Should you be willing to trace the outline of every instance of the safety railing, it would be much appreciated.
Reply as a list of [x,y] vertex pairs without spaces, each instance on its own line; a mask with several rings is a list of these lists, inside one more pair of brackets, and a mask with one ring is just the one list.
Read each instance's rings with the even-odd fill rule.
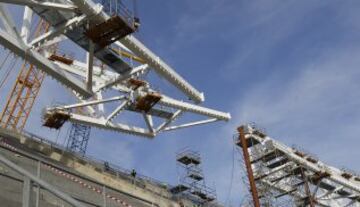
[[[97,166],[102,166],[105,170],[105,166],[110,171],[114,173],[115,174],[122,175],[126,177],[131,177],[133,172],[132,171],[119,166],[100,159],[94,157],[89,155],[84,155],[80,153],[70,151],[65,147],[59,144],[45,138],[24,130],[23,133],[26,137],[48,145],[53,148],[57,148],[65,152],[71,153],[75,156],[80,158],[89,163],[93,164]],[[137,173],[135,174],[136,181],[145,181],[152,184],[156,184],[158,186],[163,188],[170,189],[172,186],[169,184],[150,177]]]
[[136,20],[135,11],[132,11],[128,8],[130,8],[131,4],[133,4],[133,10],[135,10],[135,1],[133,0],[126,0],[128,1],[122,0],[95,0],[94,2],[98,3],[102,5],[105,12],[110,16],[119,16],[123,18],[128,24],[134,26]]
[[22,196],[22,205],[23,207],[27,207],[34,206],[31,204],[32,196],[32,190],[34,185],[38,185],[39,186],[43,189],[51,193],[60,199],[75,207],[85,207],[85,205],[81,203],[69,195],[62,191],[61,191],[54,186],[42,179],[34,175],[30,172],[23,168],[19,166],[15,163],[11,161],[1,154],[0,155],[0,162],[21,175],[24,177],[23,183]]

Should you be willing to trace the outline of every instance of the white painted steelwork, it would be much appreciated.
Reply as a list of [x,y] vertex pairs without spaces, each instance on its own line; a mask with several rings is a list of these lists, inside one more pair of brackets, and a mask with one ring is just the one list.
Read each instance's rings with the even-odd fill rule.
[[[66,113],[70,115],[70,121],[86,124],[106,129],[149,137],[153,137],[163,131],[167,131],[200,125],[222,120],[227,122],[230,118],[230,114],[203,107],[198,105],[205,99],[203,94],[196,89],[176,72],[175,70],[149,49],[134,36],[130,34],[105,47],[96,42],[92,42],[85,33],[90,28],[106,22],[111,18],[102,5],[96,3],[92,0],[0,0],[0,15],[3,27],[0,27],[0,44],[10,51],[38,68],[71,90],[79,99],[79,105],[75,104],[78,108],[85,106],[89,111],[84,114],[77,114],[67,106],[49,107],[48,112]],[[159,92],[151,88],[151,82],[139,87],[129,86],[129,79],[138,79],[152,70],[170,83],[186,96],[192,103],[174,99],[160,93],[161,98],[150,105],[148,110],[139,109],[137,105],[140,98]],[[60,44],[65,40],[71,40],[88,54],[86,62],[74,59],[66,61],[66,56],[51,57],[55,55],[46,49],[53,44]],[[37,15],[50,25],[49,31],[31,40],[30,29],[33,24],[33,15]],[[142,128],[121,123],[118,119],[123,111],[129,111],[138,113],[146,127]],[[10,4],[24,6],[23,21],[19,30],[7,8]],[[112,103],[119,104],[113,109],[109,109],[107,100],[117,99],[114,97],[102,98],[107,91],[112,91],[124,95],[126,100],[118,100]],[[202,119],[174,124],[180,116],[187,113],[195,114],[206,117]],[[126,60],[121,54],[117,53],[117,49],[123,50],[142,61],[134,64]],[[104,67],[95,66],[95,58],[101,62]],[[161,119],[160,124],[154,117]]]

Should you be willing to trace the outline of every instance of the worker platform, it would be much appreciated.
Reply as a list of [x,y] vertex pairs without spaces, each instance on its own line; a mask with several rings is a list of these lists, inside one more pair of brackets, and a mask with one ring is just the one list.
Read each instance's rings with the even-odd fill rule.
[[181,184],[178,185],[170,189],[171,192],[175,194],[178,194],[188,190],[189,188],[188,186]]
[[90,28],[85,32],[86,36],[90,38],[94,43],[98,44],[102,48],[111,44],[126,36],[135,32],[135,28],[127,23],[121,16],[113,16],[108,20],[104,22],[94,26]]
[[204,176],[202,172],[200,171],[190,170],[192,171],[190,171],[188,176],[193,179],[197,181],[200,181],[204,179]]
[[44,126],[55,129],[60,129],[66,121],[67,122],[70,118],[70,117],[69,113],[63,112],[54,111],[46,113],[45,113],[43,118],[44,122],[43,125]]
[[185,165],[191,165],[189,164],[198,165],[202,162],[201,161],[200,154],[194,151],[188,150],[184,150],[184,151],[179,153],[177,156],[177,161]]
[[141,111],[148,112],[152,109],[155,104],[159,102],[162,97],[159,93],[150,93],[140,97],[136,100],[136,103],[135,108]]
[[[122,59],[120,55],[107,46],[116,41],[136,31],[138,23],[138,19],[133,16],[127,8],[123,8],[125,5],[115,2],[121,2],[117,0],[98,0],[94,2],[88,1],[86,2],[90,4],[95,8],[97,8],[95,3],[100,3],[104,9],[99,13],[105,18],[96,18],[89,21],[79,21],[79,25],[70,30],[64,31],[64,35],[85,50],[90,51],[91,40],[94,44],[94,56],[103,62],[115,71],[121,74],[131,71],[131,67]],[[55,27],[60,25],[64,25],[68,22],[77,17],[74,13],[66,12],[59,10],[52,10],[42,7],[33,7],[32,9],[40,16],[47,21],[50,25]]]
[[209,192],[204,192],[200,190],[196,190],[191,192],[194,196],[195,195],[208,202],[214,201],[215,199],[214,195],[213,197]]

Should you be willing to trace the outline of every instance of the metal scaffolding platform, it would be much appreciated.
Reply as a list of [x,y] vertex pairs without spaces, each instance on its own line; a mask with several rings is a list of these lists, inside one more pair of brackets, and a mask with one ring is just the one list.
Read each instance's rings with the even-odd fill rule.
[[215,190],[208,187],[205,183],[204,175],[201,166],[201,158],[199,153],[188,149],[185,149],[177,154],[176,159],[179,167],[182,169],[183,173],[180,177],[180,183],[176,186],[170,190],[176,194],[185,193],[190,194],[196,197],[205,203],[210,202],[216,200],[216,194]]
[[[247,165],[248,169],[247,174],[249,181],[250,190],[253,194],[254,203],[259,202],[259,206],[269,205],[272,206],[307,206],[311,207],[318,206],[333,207],[360,206],[360,180],[358,175],[329,166],[310,155],[297,149],[288,147],[269,137],[263,132],[253,126],[247,125],[239,127],[240,131],[239,138],[235,144],[241,147],[244,157],[244,161]],[[238,141],[249,143],[247,148],[242,148]],[[244,155],[248,153],[248,157]]]
[[101,23],[93,26],[88,29],[85,33],[87,37],[93,41],[93,43],[97,44],[102,48],[111,44],[132,33],[135,32],[135,28],[131,25],[130,25],[120,16],[114,16],[104,22]]

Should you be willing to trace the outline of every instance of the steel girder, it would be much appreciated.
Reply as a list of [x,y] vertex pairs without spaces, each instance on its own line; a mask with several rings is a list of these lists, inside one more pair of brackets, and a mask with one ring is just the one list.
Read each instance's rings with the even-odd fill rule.
[[[95,127],[128,133],[148,137],[153,137],[162,132],[196,126],[210,123],[218,121],[227,121],[231,118],[230,114],[218,111],[197,105],[171,98],[161,93],[161,99],[157,102],[156,107],[145,113],[134,108],[134,101],[130,102],[129,100],[135,100],[139,97],[143,97],[156,91],[152,90],[149,85],[141,87],[134,91],[125,84],[129,77],[139,77],[148,69],[147,64],[136,67],[131,72],[126,75],[120,75],[110,71],[101,72],[100,68],[94,67],[94,77],[95,86],[94,90],[100,93],[104,90],[111,89],[122,92],[124,95],[119,97],[117,96],[105,99],[97,99],[90,101],[84,100],[80,103],[55,107],[46,109],[50,113],[57,111],[60,113],[67,113],[70,117],[70,121],[90,125]],[[121,116],[122,111],[138,112],[145,121],[147,128],[135,127],[113,121],[114,117]],[[55,61],[54,63],[68,72],[84,77],[86,77],[86,64],[81,62],[77,61],[71,66]],[[196,121],[192,121],[185,123],[174,125],[173,122],[179,118],[183,113],[188,113],[200,115],[206,117],[204,120]],[[95,113],[92,112],[88,115],[81,115],[70,111],[74,108],[94,106]],[[118,108],[105,115],[103,111],[95,110],[101,108],[107,108],[103,106],[111,102],[118,104]],[[152,116],[158,117],[164,119],[164,122],[157,126],[153,125]],[[169,109],[161,109],[165,107]]]
[[[76,32],[80,32],[79,36],[84,34],[80,28],[84,28],[88,24],[96,25],[106,21],[111,17],[103,11],[102,6],[90,0],[66,0],[44,1],[32,0],[28,1],[22,0],[0,0],[0,12],[5,30],[0,29],[0,42],[3,46],[43,71],[72,91],[79,99],[80,103],[98,102],[99,103],[85,106],[88,110],[87,115],[80,115],[68,110],[66,106],[62,107],[48,108],[50,112],[55,109],[71,115],[70,121],[96,126],[102,128],[151,137],[163,131],[167,131],[205,124],[221,120],[228,121],[230,118],[230,114],[196,105],[204,100],[204,95],[192,86],[173,69],[133,36],[129,35],[114,43],[111,47],[119,47],[140,59],[142,64],[137,64],[129,69],[123,70],[118,67],[131,67],[111,48],[100,48],[89,40],[85,40],[87,36],[81,36],[80,40],[75,40]],[[147,84],[139,89],[130,88],[127,83],[130,79],[139,77],[152,70],[168,81],[186,95],[195,104],[174,99],[162,94],[155,107],[145,111],[137,108],[134,101],[136,98],[143,97],[157,92]],[[88,52],[88,62],[84,63],[78,60],[74,60],[69,64],[56,60],[48,60],[52,54],[46,48],[67,38],[73,41]],[[53,26],[49,31],[41,36],[31,40],[29,32],[33,13],[38,14]],[[139,113],[145,122],[147,128],[142,128],[125,125],[113,121],[123,111],[130,111]],[[126,101],[119,101],[116,110],[105,116],[106,107],[102,92],[111,90],[123,93],[126,97]],[[3,3],[21,5],[25,6],[22,28],[20,34],[17,30],[16,26]],[[197,120],[176,125],[172,123],[185,113],[190,113],[205,116],[204,120]],[[93,64],[95,56],[101,59],[110,55],[114,60],[115,64],[104,61],[109,67],[101,68]],[[164,119],[161,124],[155,126],[153,116]]]

